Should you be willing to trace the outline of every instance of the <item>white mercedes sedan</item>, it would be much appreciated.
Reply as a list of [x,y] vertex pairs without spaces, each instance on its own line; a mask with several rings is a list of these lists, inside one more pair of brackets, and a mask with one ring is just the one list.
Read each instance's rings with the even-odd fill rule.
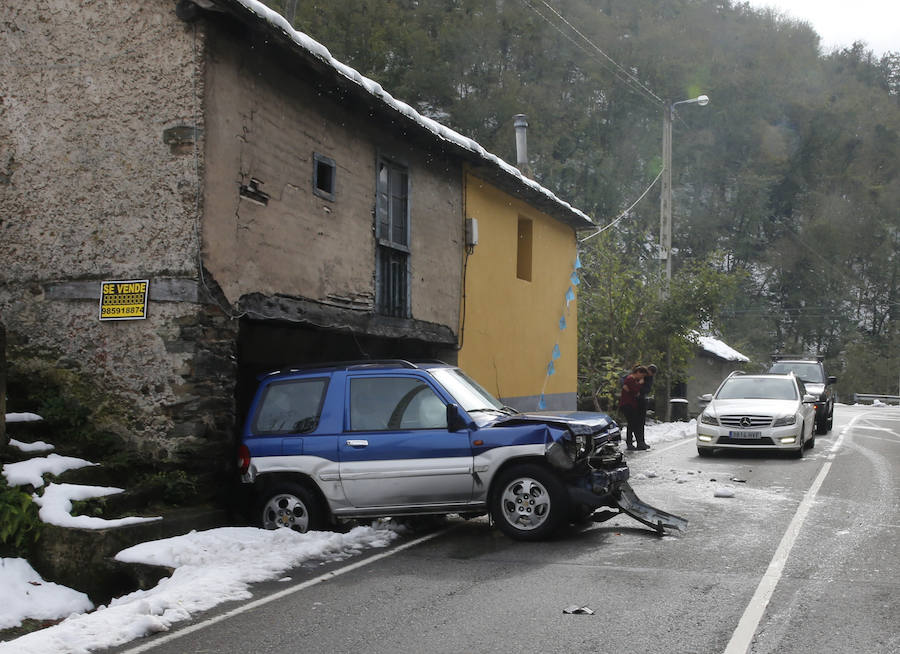
[[793,373],[748,375],[740,373],[733,373],[720,384],[715,394],[701,398],[710,401],[697,420],[697,446],[699,455],[708,456],[715,450],[772,450],[787,451],[802,458],[805,448],[813,448],[815,440],[815,396],[807,393],[803,383]]

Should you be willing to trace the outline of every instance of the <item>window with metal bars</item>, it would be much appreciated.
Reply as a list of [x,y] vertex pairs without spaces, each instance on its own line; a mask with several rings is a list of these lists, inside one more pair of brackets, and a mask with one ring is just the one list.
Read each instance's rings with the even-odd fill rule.
[[410,313],[409,188],[409,176],[407,167],[379,157],[377,168],[376,237],[376,306],[379,313],[399,317],[409,317]]

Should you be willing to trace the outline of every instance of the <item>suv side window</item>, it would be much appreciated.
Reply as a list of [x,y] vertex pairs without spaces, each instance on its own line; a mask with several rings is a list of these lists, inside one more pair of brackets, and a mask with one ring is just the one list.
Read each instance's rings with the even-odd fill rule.
[[253,428],[255,434],[292,433],[305,433],[312,432],[318,424],[328,382],[327,378],[292,380],[271,383],[267,388],[260,402]]
[[349,403],[351,431],[377,431],[423,429],[447,429],[446,405],[427,383],[420,379],[409,377],[359,377],[350,379]]

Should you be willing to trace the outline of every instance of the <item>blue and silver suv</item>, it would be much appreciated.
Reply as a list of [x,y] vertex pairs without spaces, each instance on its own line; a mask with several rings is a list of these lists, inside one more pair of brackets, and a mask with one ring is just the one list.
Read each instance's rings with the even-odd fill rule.
[[242,480],[253,486],[255,522],[266,528],[288,527],[304,532],[344,519],[457,513],[466,516],[490,513],[502,532],[521,540],[543,539],[567,522],[587,518],[600,506],[617,507],[660,532],[666,527],[682,529],[687,521],[641,503],[626,482],[630,473],[619,448],[619,428],[611,418],[599,413],[565,412],[523,414],[501,404],[460,369],[440,362],[414,363],[393,360],[334,364],[277,371],[262,377],[243,429],[239,458]]

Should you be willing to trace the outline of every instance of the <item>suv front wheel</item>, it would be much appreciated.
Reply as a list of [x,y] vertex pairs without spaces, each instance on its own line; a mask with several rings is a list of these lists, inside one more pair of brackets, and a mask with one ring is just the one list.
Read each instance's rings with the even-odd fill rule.
[[302,533],[312,530],[320,530],[323,523],[324,515],[319,502],[311,492],[300,484],[289,482],[283,482],[269,488],[261,496],[255,513],[259,526],[265,529],[289,528]]
[[568,519],[569,511],[566,491],[561,481],[553,474],[542,466],[531,464],[519,464],[511,467],[500,476],[491,497],[491,514],[499,529],[512,538],[519,540],[535,541],[545,539]]
[[829,407],[826,407],[826,412],[823,412],[821,419],[816,421],[815,429],[816,433],[820,435],[827,434],[832,429],[833,423],[833,404],[828,411]]

